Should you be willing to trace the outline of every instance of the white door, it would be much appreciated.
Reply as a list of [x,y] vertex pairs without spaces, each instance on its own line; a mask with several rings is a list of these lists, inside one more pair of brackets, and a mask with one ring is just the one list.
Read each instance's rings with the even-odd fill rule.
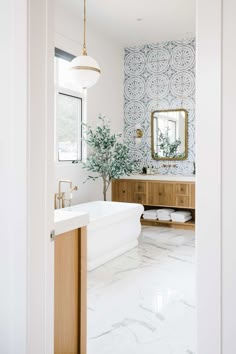
[[1,217],[0,280],[1,284],[0,321],[0,352],[4,354],[53,354],[53,244],[50,240],[50,231],[53,227],[53,102],[53,5],[51,0],[9,0],[1,4],[0,19],[1,59],[0,71],[1,81],[1,114],[0,145],[1,171],[0,175],[1,189]]

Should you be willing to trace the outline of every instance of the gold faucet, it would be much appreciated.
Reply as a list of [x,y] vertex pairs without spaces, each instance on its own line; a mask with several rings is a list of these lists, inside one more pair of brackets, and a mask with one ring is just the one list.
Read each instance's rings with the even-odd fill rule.
[[[72,196],[72,192],[78,190],[78,187],[72,185],[72,181],[68,180],[60,180],[58,184],[58,193],[55,194],[55,198],[54,202],[55,206],[55,210],[57,207],[57,203],[58,205],[58,208],[64,208],[65,206],[65,201],[66,201],[70,202],[68,203],[69,205],[67,206],[71,206]],[[68,199],[65,198],[65,192],[63,192],[61,191],[61,187],[62,183],[66,183],[70,185],[70,198]],[[58,203],[56,202],[58,201]]]
[[177,168],[177,164],[162,164],[161,167],[166,168]]

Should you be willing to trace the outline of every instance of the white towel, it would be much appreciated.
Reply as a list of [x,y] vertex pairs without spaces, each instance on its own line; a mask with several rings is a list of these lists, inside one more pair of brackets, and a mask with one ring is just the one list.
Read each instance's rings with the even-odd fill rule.
[[158,220],[163,221],[170,221],[171,219],[171,217],[167,215],[166,216],[162,215],[164,216],[158,216]]
[[143,213],[143,219],[152,220],[156,220],[157,218],[157,216],[155,215],[144,215]]
[[155,218],[158,216],[155,214],[143,214],[143,217],[144,215],[147,219],[150,218]]
[[189,216],[181,217],[183,218],[177,217],[179,218],[175,217],[172,217],[172,221],[180,222],[184,222],[183,223],[188,221],[192,219],[192,217],[190,214]]
[[189,216],[191,215],[191,212],[187,211],[177,211],[173,213],[171,213],[171,217],[176,217],[174,216],[178,217],[182,217]]
[[172,216],[171,219],[173,220],[177,220],[175,221],[181,220],[179,221],[184,220],[185,220],[185,219],[190,217],[191,218],[193,217],[190,215],[187,216],[180,217]]
[[157,214],[155,213],[159,210],[157,209],[147,209],[149,210],[144,210],[145,215],[146,214],[153,213]]
[[150,217],[157,217],[156,213],[150,213],[146,214],[148,213],[143,213],[143,216]]
[[160,220],[167,221],[171,220],[171,213],[175,210],[173,209],[159,209],[157,213],[157,218]]
[[166,214],[169,214],[175,212],[175,211],[176,210],[167,208],[165,209],[160,209],[158,210],[158,214],[164,214],[162,213]]
[[157,209],[148,209],[150,210],[145,210],[143,213],[143,218],[145,219],[156,220],[157,218]]

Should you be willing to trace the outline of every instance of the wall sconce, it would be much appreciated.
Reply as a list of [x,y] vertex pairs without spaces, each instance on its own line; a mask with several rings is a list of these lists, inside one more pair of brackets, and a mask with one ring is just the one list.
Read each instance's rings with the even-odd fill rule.
[[136,138],[142,138],[143,136],[143,131],[139,128],[137,129],[136,130]]
[[138,127],[135,131],[135,142],[136,144],[140,144],[142,140],[143,135],[143,131],[139,128]]

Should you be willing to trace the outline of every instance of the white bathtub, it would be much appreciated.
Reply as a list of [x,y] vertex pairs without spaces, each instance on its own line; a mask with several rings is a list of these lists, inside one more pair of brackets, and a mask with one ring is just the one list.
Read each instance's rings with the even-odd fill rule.
[[103,264],[129,250],[137,246],[141,228],[140,217],[144,210],[143,206],[139,204],[129,203],[96,201],[77,205],[76,205],[69,208],[75,211],[84,211],[89,213],[89,223],[87,227],[88,251],[88,269],[89,271]]

